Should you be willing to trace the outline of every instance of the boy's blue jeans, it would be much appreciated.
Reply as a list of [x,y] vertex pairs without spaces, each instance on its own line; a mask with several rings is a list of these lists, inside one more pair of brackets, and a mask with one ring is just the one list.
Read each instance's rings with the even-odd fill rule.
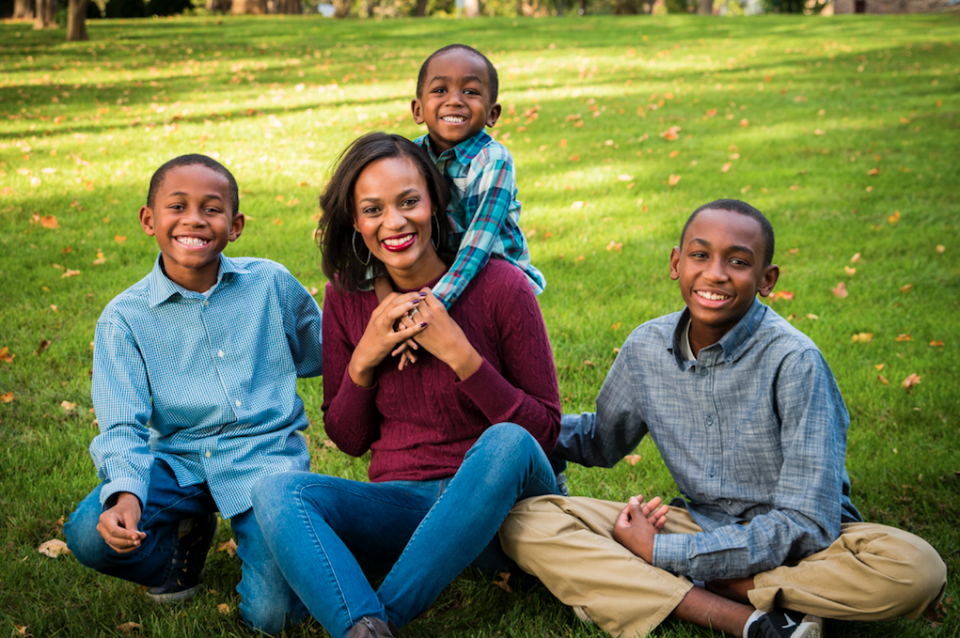
[[[100,493],[105,483],[101,483],[81,502],[64,527],[68,545],[81,563],[101,573],[148,586],[159,586],[165,582],[171,565],[171,557],[177,546],[179,522],[184,519],[206,515],[218,509],[205,483],[180,488],[170,467],[161,460],[155,460],[152,467],[149,492],[138,527],[147,535],[137,550],[127,554],[117,553],[106,544],[96,528],[101,512]],[[240,614],[250,627],[267,634],[275,634],[305,618],[306,609],[287,584],[264,541],[252,509],[231,518],[230,522],[237,544],[237,554],[242,562],[242,578],[236,589],[241,597]]]
[[[454,477],[440,480],[368,483],[303,472],[293,472],[265,477],[253,490],[254,511],[270,547],[291,587],[333,638],[342,638],[363,616],[376,617],[402,627],[430,606],[446,585],[470,564],[489,569],[513,565],[500,548],[496,532],[516,501],[533,496],[557,493],[556,477],[539,443],[521,426],[505,423],[489,427],[468,452]],[[366,577],[381,576],[389,571],[376,592]]]

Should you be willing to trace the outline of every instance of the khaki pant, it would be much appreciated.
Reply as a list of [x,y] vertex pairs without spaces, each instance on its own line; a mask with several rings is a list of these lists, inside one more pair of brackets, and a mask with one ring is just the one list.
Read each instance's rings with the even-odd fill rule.
[[[579,497],[543,496],[522,501],[513,508],[500,530],[501,546],[524,570],[538,577],[557,598],[568,606],[581,606],[600,627],[613,636],[645,636],[670,615],[693,585],[691,581],[646,563],[612,538],[613,524],[625,504]],[[841,536],[827,548],[799,561],[754,576],[755,588],[749,595],[753,607],[765,611],[778,607],[829,618],[848,620],[886,620],[901,617],[916,619],[941,596],[946,583],[946,567],[936,551],[919,537],[895,528],[869,523],[842,524]],[[703,531],[685,509],[671,509],[663,533],[694,533]]]

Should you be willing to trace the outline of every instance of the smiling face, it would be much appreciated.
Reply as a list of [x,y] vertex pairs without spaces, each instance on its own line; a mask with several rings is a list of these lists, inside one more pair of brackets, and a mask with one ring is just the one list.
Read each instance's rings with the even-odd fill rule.
[[244,224],[244,215],[239,212],[234,213],[229,183],[225,176],[206,166],[196,164],[174,167],[167,172],[155,194],[152,206],[143,206],[140,211],[140,221],[145,233],[156,237],[163,257],[163,265],[168,278],[186,289],[201,292],[208,290],[216,282],[219,266],[219,256],[227,244],[240,237]]
[[461,49],[452,49],[430,60],[422,93],[411,103],[414,119],[419,124],[426,123],[435,152],[441,153],[472,137],[486,126],[494,126],[500,114],[500,105],[492,102],[489,87],[488,71],[484,60],[474,53]]
[[751,217],[727,210],[704,209],[689,223],[683,238],[683,245],[672,250],[670,264],[671,278],[679,281],[682,297],[690,311],[691,321],[689,337],[695,355],[701,348],[714,344],[741,320],[750,308],[757,294],[768,297],[780,275],[777,265],[764,265],[764,240],[760,223]]
[[433,209],[425,179],[411,160],[405,157],[380,159],[368,165],[359,176],[354,186],[355,228],[363,237],[364,243],[374,257],[380,260],[398,288],[407,290],[418,289],[441,275],[447,269],[431,242]]

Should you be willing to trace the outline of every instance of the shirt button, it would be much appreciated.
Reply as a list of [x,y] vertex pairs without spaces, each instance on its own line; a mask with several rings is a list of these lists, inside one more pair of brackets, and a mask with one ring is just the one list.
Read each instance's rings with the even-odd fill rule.
[[714,477],[716,473],[716,471],[715,470],[711,470],[710,473],[710,477]]
[[224,352],[221,350],[218,351],[218,356],[221,358],[225,357],[224,356]]
[[206,458],[210,458],[212,455],[211,451],[209,450],[208,449],[205,453]]
[[712,426],[713,422],[713,420],[712,416],[707,416],[706,418],[706,422],[707,426]]
[[235,403],[237,407],[240,407],[241,405],[241,401],[239,400],[238,399]]
[[204,301],[204,306],[207,307],[210,305],[209,299]]
[[709,374],[709,371],[705,368],[701,368],[700,370],[700,374],[701,376],[705,376]]

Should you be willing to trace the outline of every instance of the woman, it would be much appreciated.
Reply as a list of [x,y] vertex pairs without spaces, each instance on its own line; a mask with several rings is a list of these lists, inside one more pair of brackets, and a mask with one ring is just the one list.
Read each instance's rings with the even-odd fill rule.
[[[496,540],[497,529],[517,499],[557,492],[556,480],[543,450],[552,451],[559,433],[560,415],[556,375],[546,330],[532,290],[521,271],[506,262],[492,259],[478,274],[450,312],[428,291],[447,269],[453,255],[448,250],[447,185],[424,151],[401,136],[375,133],[357,139],[346,151],[321,201],[322,261],[327,278],[323,318],[325,431],[340,449],[356,457],[372,450],[367,483],[308,473],[290,473],[265,478],[253,491],[254,508],[269,545],[294,591],[334,638],[387,637],[429,607],[445,586],[478,557],[507,561]],[[379,303],[374,292],[359,290],[370,275],[389,277],[395,291]],[[418,362],[399,370],[398,346],[410,338],[419,345]],[[376,592],[364,576],[387,574]]]

